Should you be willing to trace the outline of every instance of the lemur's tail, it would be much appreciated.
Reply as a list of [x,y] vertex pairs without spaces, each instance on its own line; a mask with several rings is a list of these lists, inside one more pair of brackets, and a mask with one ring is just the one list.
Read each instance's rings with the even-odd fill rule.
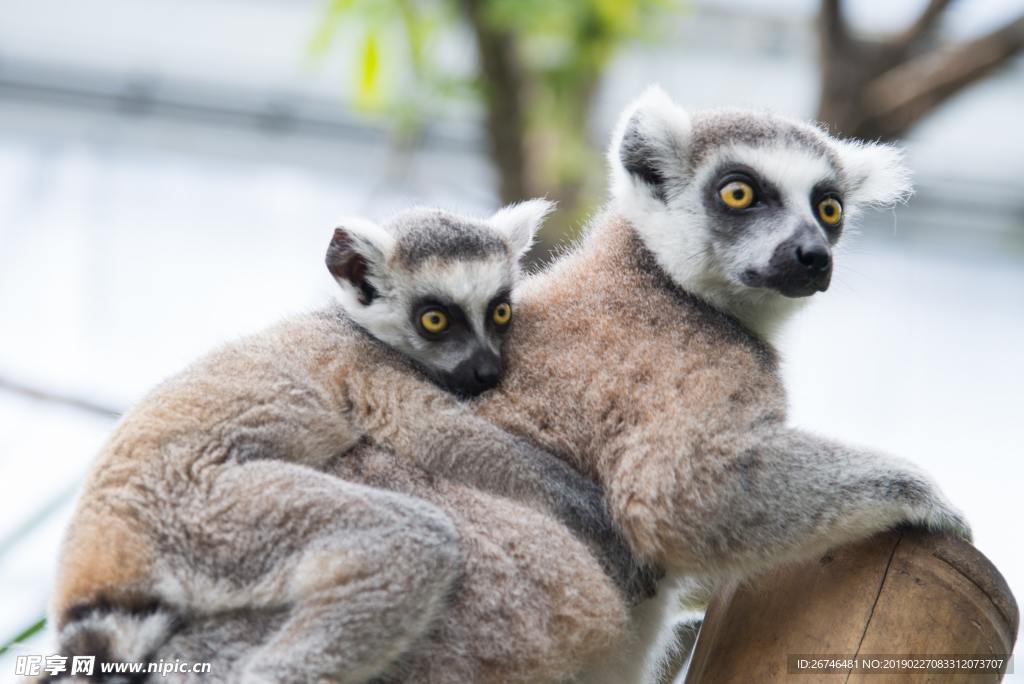
[[[111,684],[147,682],[147,666],[156,650],[168,641],[180,626],[180,621],[171,609],[157,602],[147,602],[140,605],[122,605],[99,602],[72,608],[67,614],[57,635],[58,652],[67,658],[64,672],[39,681],[70,682],[105,682]],[[94,656],[92,674],[88,676],[72,672],[73,656]]]

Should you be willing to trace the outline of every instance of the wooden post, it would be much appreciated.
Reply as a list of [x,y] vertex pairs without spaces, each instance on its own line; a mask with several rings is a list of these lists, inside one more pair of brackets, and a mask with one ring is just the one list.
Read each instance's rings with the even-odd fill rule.
[[[833,681],[874,683],[935,681],[980,683],[1000,681],[1000,671],[984,675],[935,670],[879,669],[868,663],[876,674],[866,674],[863,658],[880,656],[1007,657],[1012,651],[1018,628],[1018,606],[1004,579],[986,558],[967,542],[916,530],[897,530],[837,549],[813,561],[786,566],[744,583],[718,589],[710,602],[685,681],[689,684],[713,684],[725,682]],[[826,656],[845,659],[860,657],[861,670],[840,666],[831,671],[798,669],[797,657],[819,666],[806,656]]]

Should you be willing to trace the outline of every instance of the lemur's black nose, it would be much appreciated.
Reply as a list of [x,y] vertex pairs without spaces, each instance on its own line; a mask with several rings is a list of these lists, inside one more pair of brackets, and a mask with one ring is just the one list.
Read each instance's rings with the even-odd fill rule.
[[479,383],[487,388],[494,387],[500,378],[501,370],[501,366],[499,357],[489,354],[481,357],[474,371],[475,378]]
[[774,250],[766,268],[755,270],[751,275],[745,275],[745,283],[752,286],[773,289],[788,297],[804,297],[827,289],[830,283],[833,265],[830,246],[818,228],[814,225],[800,226],[790,237],[779,244]]
[[827,247],[819,243],[813,243],[809,245],[798,245],[796,248],[796,257],[799,262],[809,270],[818,272],[826,270],[830,267],[831,260],[830,253]]
[[454,392],[468,396],[475,396],[498,385],[502,370],[502,364],[501,357],[496,353],[482,347],[475,350],[471,355],[456,366],[447,376],[444,383]]

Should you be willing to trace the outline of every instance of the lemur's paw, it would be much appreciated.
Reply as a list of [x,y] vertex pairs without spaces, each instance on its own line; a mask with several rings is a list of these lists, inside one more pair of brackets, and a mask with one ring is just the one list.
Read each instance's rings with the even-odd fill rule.
[[599,545],[598,556],[605,570],[624,595],[628,605],[636,605],[656,595],[658,581],[664,576],[664,571],[658,567],[639,561],[634,555],[626,542],[616,530],[611,529]]
[[545,476],[549,481],[560,484],[554,489],[560,492],[550,503],[553,512],[580,540],[591,546],[605,571],[623,593],[630,604],[636,604],[655,595],[657,581],[662,574],[660,570],[646,565],[637,560],[626,541],[622,537],[607,508],[603,488],[579,474],[568,465],[549,457]]
[[907,521],[934,531],[952,535],[970,542],[973,538],[970,526],[963,514],[953,506],[927,476],[915,474],[908,474],[894,479],[892,485],[906,502],[907,508]]
[[969,523],[961,512],[944,501],[939,501],[934,504],[924,511],[919,522],[931,530],[946,533],[963,539],[969,542],[973,541],[973,534]]

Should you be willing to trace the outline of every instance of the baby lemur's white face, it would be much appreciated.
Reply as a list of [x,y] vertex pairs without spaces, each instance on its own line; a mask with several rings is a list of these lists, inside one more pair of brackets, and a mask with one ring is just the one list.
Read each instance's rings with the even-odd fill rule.
[[622,117],[610,153],[614,207],[629,219],[664,271],[680,286],[732,314],[762,334],[797,300],[828,289],[834,267],[834,248],[860,207],[898,202],[909,193],[909,180],[898,150],[888,146],[841,141],[808,124],[765,113],[736,110],[713,110],[689,114],[675,105],[657,88],[647,91]]
[[364,220],[350,220],[336,230],[327,253],[327,266],[341,287],[341,303],[349,317],[371,335],[414,361],[419,368],[440,385],[457,394],[472,396],[496,386],[502,371],[501,340],[513,321],[511,294],[520,274],[519,262],[552,205],[544,200],[534,200],[505,208],[487,220],[474,219],[434,209],[415,209],[399,214],[380,226]]

